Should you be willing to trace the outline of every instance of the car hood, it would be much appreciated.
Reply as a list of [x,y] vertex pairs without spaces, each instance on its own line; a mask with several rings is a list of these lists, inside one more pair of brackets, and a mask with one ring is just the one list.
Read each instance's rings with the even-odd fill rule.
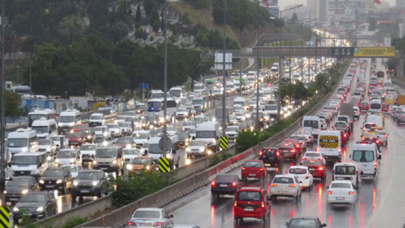
[[82,150],[81,149],[80,154],[84,155],[82,154],[95,154],[95,150]]
[[181,112],[177,112],[176,114],[180,114],[185,115],[189,113],[186,111],[179,111]]
[[205,149],[205,147],[203,146],[189,146],[188,148],[191,150],[201,149]]
[[45,202],[18,202],[16,205],[16,207],[20,209],[20,212],[22,208],[27,208],[38,207],[36,208],[41,207],[46,207]]
[[226,135],[234,135],[239,134],[235,131],[226,131],[226,133],[225,131]]
[[51,147],[51,145],[38,145],[38,149],[50,149]]
[[6,186],[6,190],[8,194],[12,193],[13,194],[21,194],[22,190],[27,189],[29,189],[28,186]]
[[42,177],[39,179],[46,181],[44,182],[49,181],[53,181],[61,179],[63,180],[65,178],[61,177]]

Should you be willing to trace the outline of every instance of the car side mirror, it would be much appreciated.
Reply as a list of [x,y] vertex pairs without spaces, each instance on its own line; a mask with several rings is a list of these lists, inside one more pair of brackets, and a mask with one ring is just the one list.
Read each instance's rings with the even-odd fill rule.
[[285,222],[285,226],[288,226],[290,224],[287,222]]
[[169,215],[170,218],[174,218],[174,216],[173,215]]
[[301,184],[304,182],[300,181],[298,182]]
[[10,164],[9,162],[8,167],[11,167],[11,163]]
[[361,175],[365,173],[363,172],[362,170],[360,173]]
[[197,138],[194,136],[191,138],[194,140]]
[[381,159],[381,155],[378,155],[378,159]]

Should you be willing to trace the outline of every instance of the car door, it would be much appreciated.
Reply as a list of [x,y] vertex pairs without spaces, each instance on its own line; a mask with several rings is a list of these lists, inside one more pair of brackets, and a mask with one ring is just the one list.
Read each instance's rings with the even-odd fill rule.
[[99,178],[98,176],[100,183],[101,181],[101,189],[102,193],[107,192],[108,190],[108,181],[104,173],[104,172],[100,173],[99,174]]
[[53,193],[49,192],[46,196],[46,210],[48,214],[49,215],[53,215],[55,211],[55,215],[57,213],[56,210],[56,201],[54,197]]

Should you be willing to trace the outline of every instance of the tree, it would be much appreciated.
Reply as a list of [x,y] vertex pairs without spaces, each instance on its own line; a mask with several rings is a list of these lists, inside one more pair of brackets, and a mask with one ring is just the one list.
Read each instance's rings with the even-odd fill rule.
[[191,22],[188,12],[187,12],[182,16],[181,20],[183,24],[191,24]]
[[158,32],[161,26],[161,22],[159,16],[159,14],[156,8],[155,10],[153,10],[151,15],[150,18],[149,23],[152,27],[154,32]]
[[137,29],[141,26],[140,25],[142,19],[142,15],[141,11],[140,4],[138,4],[136,12],[135,21],[135,25]]
[[144,9],[147,17],[149,17],[154,9],[156,9],[157,5],[158,5],[156,1],[157,0],[144,0],[143,3]]
[[291,20],[294,24],[298,19],[297,14],[295,13],[293,13]]
[[[18,117],[22,114],[22,110],[19,108],[20,102],[21,99],[19,94],[5,90],[5,102],[6,100],[5,107],[5,115],[8,117]],[[1,102],[0,100],[0,104],[1,106]]]

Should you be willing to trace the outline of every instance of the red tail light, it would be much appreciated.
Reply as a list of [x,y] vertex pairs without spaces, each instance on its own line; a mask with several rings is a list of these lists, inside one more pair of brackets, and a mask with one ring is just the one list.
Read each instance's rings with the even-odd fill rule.
[[294,153],[295,151],[295,149],[291,149],[290,152]]
[[296,185],[294,184],[290,184],[289,187],[296,187]]
[[265,205],[263,201],[261,203],[261,207],[264,208],[265,208]]
[[332,194],[332,191],[328,191],[327,194],[330,195]]
[[279,156],[279,152],[277,150],[276,155],[277,156]]
[[242,170],[245,171],[247,169],[244,167],[242,167]]
[[319,147],[316,147],[316,151],[319,152]]
[[214,181],[212,181],[211,184],[212,187],[216,187],[216,182]]
[[234,202],[234,207],[237,207],[237,201]]
[[308,174],[307,174],[305,179],[309,179],[310,175]]
[[374,162],[374,167],[376,170],[377,166],[377,162]]
[[264,155],[263,154],[263,150],[260,150],[259,155],[260,156]]
[[279,168],[276,168],[276,172],[280,171],[279,170]]
[[323,167],[319,167],[318,170],[324,170]]
[[399,116],[400,120],[402,117],[403,116]]
[[265,170],[262,168],[258,169],[262,172]]
[[237,185],[237,183],[236,182],[232,182],[232,187],[236,187]]
[[295,147],[298,148],[301,146],[299,144],[295,144]]
[[305,157],[303,157],[302,160],[307,160],[307,158]]
[[385,138],[389,137],[388,136],[388,134],[385,134]]
[[349,195],[354,195],[354,192],[349,192]]
[[128,222],[128,226],[136,226],[138,225],[134,222],[130,221]]
[[271,187],[277,187],[278,185],[273,183],[272,182]]
[[376,140],[376,144],[379,144],[380,141],[378,140]]
[[361,140],[364,141],[365,139],[365,137],[362,137]]
[[163,225],[162,222],[156,222],[153,224],[153,228],[154,227],[162,226]]

